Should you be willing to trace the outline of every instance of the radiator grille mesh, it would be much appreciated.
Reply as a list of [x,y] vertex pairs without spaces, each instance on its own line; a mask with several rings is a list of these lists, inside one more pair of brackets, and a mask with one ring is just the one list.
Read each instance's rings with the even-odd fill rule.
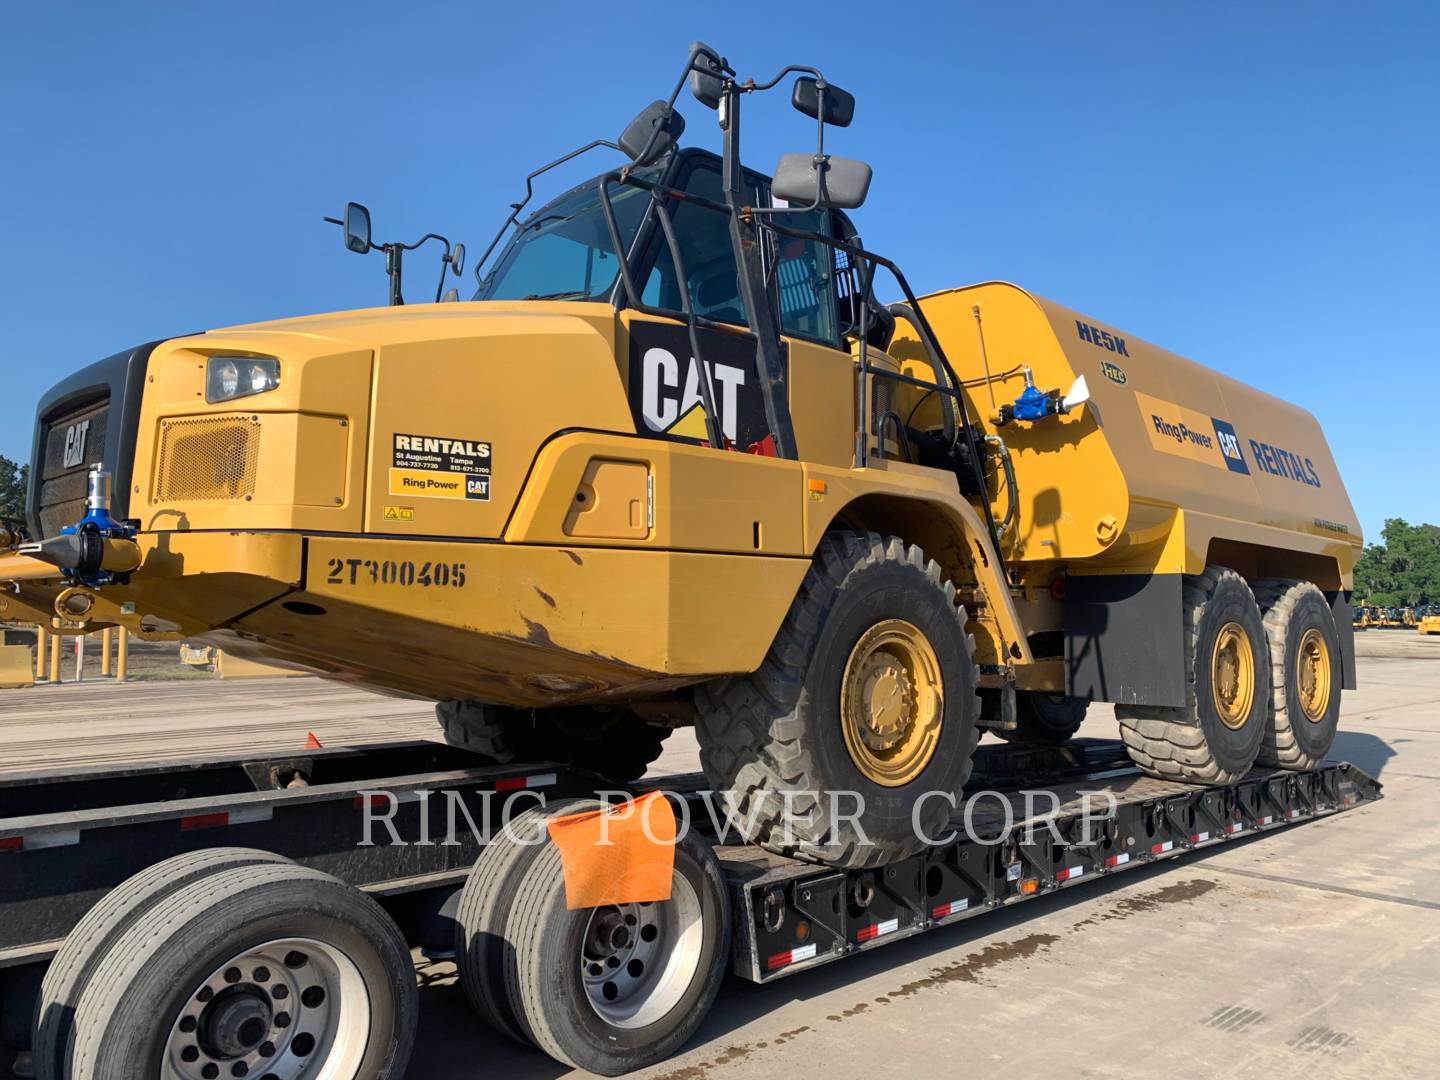
[[156,489],[156,498],[162,502],[241,499],[254,494],[258,462],[261,425],[254,417],[228,415],[162,421],[161,428]]

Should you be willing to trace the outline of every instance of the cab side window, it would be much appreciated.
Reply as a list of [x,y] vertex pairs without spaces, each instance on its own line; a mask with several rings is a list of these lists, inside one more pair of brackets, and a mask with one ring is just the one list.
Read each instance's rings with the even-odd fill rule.
[[[781,328],[785,332],[839,347],[836,319],[835,260],[833,249],[811,241],[776,235],[776,277]],[[828,235],[830,224],[827,211],[813,211],[809,213],[780,215],[777,220],[782,225]]]
[[[690,302],[698,315],[720,322],[748,325],[726,216],[693,204],[671,203],[670,211],[688,279]],[[658,253],[641,295],[646,304],[678,312],[684,311],[680,288],[668,245],[658,236]],[[717,202],[724,202],[721,173],[709,161],[695,163],[679,186],[686,191]]]

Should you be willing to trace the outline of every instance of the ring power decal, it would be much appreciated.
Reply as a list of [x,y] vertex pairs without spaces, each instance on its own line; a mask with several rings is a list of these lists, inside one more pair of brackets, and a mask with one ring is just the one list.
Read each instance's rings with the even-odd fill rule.
[[484,501],[490,498],[492,456],[490,442],[455,438],[398,433],[393,436],[389,488],[392,495],[478,500]]

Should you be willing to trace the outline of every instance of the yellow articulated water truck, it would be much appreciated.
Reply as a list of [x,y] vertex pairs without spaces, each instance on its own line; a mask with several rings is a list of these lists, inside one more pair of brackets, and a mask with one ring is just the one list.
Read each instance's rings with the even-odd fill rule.
[[[569,1063],[613,1074],[661,1059],[696,1030],[732,951],[735,971],[759,982],[1097,875],[1354,805],[1379,791],[1349,765],[1323,765],[1355,667],[1349,596],[1361,533],[1324,435],[1309,413],[1099,321],[1000,282],[916,295],[895,263],[862,245],[851,213],[866,200],[871,167],[824,151],[825,129],[849,124],[856,101],[809,66],[743,82],[712,48],[693,45],[675,88],[624,129],[539,169],[478,267],[474,299],[404,304],[404,243],[377,243],[358,203],[339,222],[349,251],[385,254],[391,305],[211,330],[126,349],[63,380],[39,402],[26,540],[0,555],[0,616],[70,631],[111,626],[313,672],[377,692],[433,700],[450,747],[437,744],[68,776],[0,786],[0,857],[21,860],[0,881],[0,998],[18,993],[4,972],[54,957],[39,993],[33,1051],[39,1077],[400,1076],[414,1036],[415,991],[400,930],[357,885],[415,923],[420,889],[465,884],[454,916],[461,983],[490,1024]],[[570,909],[554,847],[372,844],[354,837],[360,814],[418,827],[431,792],[574,791],[641,777],[674,727],[694,725],[709,786],[726,797],[741,841],[681,839],[666,901],[627,895]],[[1112,783],[1121,804],[1099,843],[1015,839],[997,822],[938,848],[977,760],[1008,814],[1021,789],[1011,762],[1049,762],[1047,776]],[[783,83],[817,132],[814,151],[785,155],[769,177],[741,164],[740,104]],[[600,147],[625,163],[524,215],[535,176]],[[682,148],[677,98],[687,86],[722,131],[722,154]],[[1092,702],[1113,702],[1123,742],[1066,747]],[[444,244],[440,284],[463,264],[462,249]],[[975,752],[983,730],[1015,745]]]
[[[502,761],[555,756],[622,780],[641,775],[673,726],[695,725],[709,782],[733,796],[756,841],[835,866],[876,865],[914,848],[912,817],[947,813],[927,792],[960,793],[982,729],[1027,744],[1068,740],[1092,701],[1113,702],[1133,759],[1152,776],[1223,783],[1262,763],[1305,768],[1325,757],[1354,667],[1347,597],[1361,533],[1324,435],[1309,413],[1094,319],[1000,282],[914,296],[891,263],[861,247],[850,216],[869,186],[869,166],[819,152],[785,156],[771,178],[741,167],[737,118],[726,117],[724,154],[677,149],[680,115],[660,101],[621,135],[627,166],[569,191],[515,226],[469,302],[402,304],[219,329],[125,350],[62,381],[39,404],[30,498],[32,542],[0,560],[6,617],[178,637],[389,693],[434,699],[449,737]],[[824,126],[848,123],[854,99],[802,70],[793,103]],[[840,820],[818,799],[777,839],[789,793],[857,791],[865,811]],[[353,203],[345,217],[345,244],[355,251],[402,248],[371,242],[368,213]],[[695,72],[696,94],[716,102],[725,76]],[[883,270],[905,299],[886,306],[875,278]],[[392,257],[392,299],[401,300],[398,255]]]

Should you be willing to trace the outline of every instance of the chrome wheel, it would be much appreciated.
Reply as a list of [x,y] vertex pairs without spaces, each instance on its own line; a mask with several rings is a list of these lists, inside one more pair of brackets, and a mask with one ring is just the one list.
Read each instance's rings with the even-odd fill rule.
[[273,941],[247,950],[216,969],[204,982],[195,988],[173,1024],[165,1049],[163,1080],[218,1080],[229,1077],[253,1077],[259,1080],[356,1080],[372,1026],[369,996],[358,967],[342,950],[312,939],[293,938]]
[[679,1003],[695,979],[702,952],[704,929],[700,901],[691,883],[677,870],[672,872],[672,899],[663,902],[610,905],[592,910],[583,938],[580,964],[585,992],[592,1008],[605,1022],[622,1029],[642,1028],[663,1018]]

